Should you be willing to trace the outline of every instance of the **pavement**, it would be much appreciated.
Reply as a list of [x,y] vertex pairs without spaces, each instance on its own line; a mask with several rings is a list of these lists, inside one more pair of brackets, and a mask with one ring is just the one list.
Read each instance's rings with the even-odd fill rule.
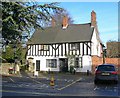
[[49,73],[45,72],[40,72],[39,71],[38,76],[34,76],[34,73],[33,72],[25,71],[20,71],[20,72],[16,74],[12,73],[14,74],[1,74],[0,76],[5,77],[9,76],[18,77],[24,77],[37,78],[51,78],[53,75],[55,78],[59,78],[57,77],[61,78],[65,78],[78,77],[88,77],[93,76],[95,75],[90,75],[92,74],[88,75],[85,73],[84,74],[80,73],[72,74],[69,72],[63,72],[59,73],[61,72],[57,72],[51,73],[53,72]]
[[94,75],[90,74],[91,75],[87,75],[85,72],[84,74],[80,73],[72,74],[68,72],[64,73],[64,72],[59,73],[61,72],[50,73],[44,72],[39,72],[38,76],[34,76],[33,73],[34,72],[24,71],[20,71],[20,73],[14,74],[1,75],[3,76],[1,77],[7,77],[11,76],[16,77],[31,78],[34,79],[35,78],[39,78],[43,80],[51,80],[52,76],[53,77],[55,81],[64,81],[62,80],[67,81],[69,80],[70,81],[82,82],[91,81],[89,80],[93,81],[94,77]]
[[74,81],[78,80],[82,81],[80,80],[84,81],[84,79],[90,81],[88,80],[94,79],[94,75],[81,74],[81,73],[72,74],[68,72],[66,73],[58,73],[60,72],[53,73],[49,73],[45,72],[47,73],[41,72],[37,75],[39,76],[34,76],[32,72],[27,72],[21,71],[19,77],[26,77],[35,78],[39,78],[49,80],[53,77],[54,77],[54,80],[59,80],[59,81],[64,79],[65,80],[70,80],[70,79]]
[[20,77],[22,75],[18,74],[0,74],[0,78],[2,76],[3,77],[7,77],[11,76],[16,77]]

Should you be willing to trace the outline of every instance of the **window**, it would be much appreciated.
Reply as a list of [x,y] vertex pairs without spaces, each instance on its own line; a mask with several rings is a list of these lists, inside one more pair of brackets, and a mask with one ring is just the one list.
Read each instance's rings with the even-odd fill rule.
[[75,59],[75,67],[78,68],[83,68],[82,63],[82,57],[78,57],[76,58]]
[[48,51],[49,51],[49,45],[41,45],[41,50]]
[[79,68],[79,58],[75,58],[75,67],[78,68]]
[[82,61],[82,56],[81,58],[80,56],[79,61],[80,68],[83,68]]
[[98,70],[101,71],[115,71],[115,67],[114,66],[106,65],[102,65],[98,67]]
[[46,62],[46,67],[55,68],[57,68],[57,60],[55,59],[47,59]]
[[79,50],[79,43],[73,43],[75,44],[71,44],[71,50]]

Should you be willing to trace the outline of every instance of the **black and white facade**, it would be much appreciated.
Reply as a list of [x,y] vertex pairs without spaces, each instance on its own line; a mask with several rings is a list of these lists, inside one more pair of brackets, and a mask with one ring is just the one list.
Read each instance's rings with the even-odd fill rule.
[[[32,64],[31,66],[33,66],[33,70],[36,72],[37,71],[68,71],[70,70],[70,66],[74,66],[76,68],[76,72],[86,72],[87,70],[91,71],[92,69],[92,60],[91,56],[94,55],[101,56],[102,49],[101,47],[101,43],[98,35],[98,31],[95,26],[92,26],[92,23],[82,24],[73,24],[65,26],[64,25],[68,23],[64,23],[64,18],[63,20],[63,25],[61,26],[49,27],[43,30],[40,29],[35,32],[30,40],[27,45],[27,60],[30,60]],[[91,12],[91,15],[94,14],[96,15],[95,12]],[[95,21],[90,21],[93,22]]]

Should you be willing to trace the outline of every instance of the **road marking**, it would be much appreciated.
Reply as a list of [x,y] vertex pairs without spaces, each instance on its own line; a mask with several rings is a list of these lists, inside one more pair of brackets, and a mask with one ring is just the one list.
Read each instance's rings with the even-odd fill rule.
[[114,89],[114,92],[117,92],[117,89]]
[[104,88],[107,89],[107,86]]
[[43,83],[42,82],[35,80],[33,79],[35,78],[26,77],[28,78],[35,82],[41,84],[39,83]]
[[9,82],[7,81],[1,81],[4,82]]
[[4,93],[5,92],[14,93],[25,94],[30,95],[28,94],[37,95],[43,95],[47,96],[45,95],[50,96],[76,96],[76,94],[65,94],[61,93],[63,94],[59,93],[47,93],[33,92],[28,92],[30,91],[24,92],[26,91],[22,92],[24,91],[20,91],[6,90],[0,90],[0,92]]
[[0,90],[0,92],[4,92],[15,93],[23,94],[27,94],[40,95],[55,95],[53,96],[57,95],[61,95],[60,94],[50,93],[46,93],[34,92],[27,92],[29,91],[25,92],[26,91],[22,92],[24,91],[18,91],[6,90]]
[[98,88],[96,87],[93,89],[96,90]]
[[95,90],[100,89],[100,88],[96,86],[94,89]]
[[110,88],[106,86],[104,87],[97,87],[97,85],[94,89],[94,90],[107,91],[112,91],[117,92],[117,87]]
[[12,82],[16,82],[11,78],[9,76],[9,78]]
[[72,85],[81,80],[81,78],[77,80],[63,87],[56,89],[58,90],[62,90]]
[[43,82],[40,82],[36,80],[33,79],[31,80],[37,83],[41,84]]

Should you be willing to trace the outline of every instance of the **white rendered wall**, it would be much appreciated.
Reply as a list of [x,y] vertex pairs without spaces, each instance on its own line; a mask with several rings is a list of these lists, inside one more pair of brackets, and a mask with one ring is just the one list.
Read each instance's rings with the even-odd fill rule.
[[92,71],[92,61],[91,56],[83,56],[82,59],[83,68],[81,68],[81,72],[87,72],[87,70]]
[[[40,60],[40,71],[49,71],[49,70],[50,69],[50,71],[55,71],[59,71],[59,58],[57,57],[46,57],[42,56],[44,57],[33,56],[35,57],[31,56],[27,56],[27,60],[29,57],[35,58],[33,59],[33,63],[35,63],[35,70],[36,68],[36,60]],[[92,61],[91,56],[86,56],[88,55],[82,57],[82,66],[84,67],[80,68],[78,68],[77,67],[76,72],[86,72],[87,70],[92,71]],[[57,68],[49,68],[46,67],[46,59],[57,59]],[[69,61],[68,64],[68,69],[70,66],[69,65]]]
[[77,67],[76,72],[87,72],[88,69],[91,73],[92,69],[92,61],[91,56],[86,56],[88,55],[82,57],[82,68],[78,68]]
[[[33,59],[33,63],[35,63],[35,70],[36,68],[36,60],[40,60],[40,71],[48,71],[50,69],[50,71],[59,71],[59,64],[58,60],[60,60],[56,57],[57,58],[53,57],[46,57],[42,56],[44,57],[40,56],[42,57],[38,56],[27,56],[27,60],[29,57],[35,58]],[[57,67],[55,68],[51,68],[46,67],[46,59],[57,59]]]
[[95,29],[93,33],[92,40],[91,39],[92,43],[92,54],[90,55],[95,55],[100,56],[101,54],[101,47],[100,42],[97,38],[97,35]]

